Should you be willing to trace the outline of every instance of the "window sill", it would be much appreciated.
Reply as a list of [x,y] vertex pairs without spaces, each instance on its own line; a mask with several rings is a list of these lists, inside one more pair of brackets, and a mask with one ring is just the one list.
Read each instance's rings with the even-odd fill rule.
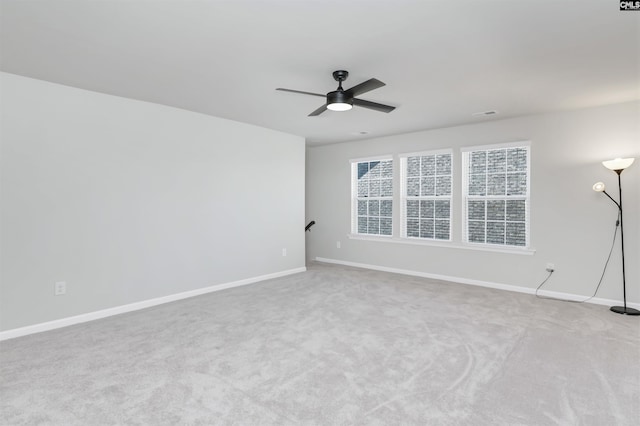
[[532,248],[510,247],[505,247],[470,244],[462,244],[449,241],[427,241],[387,236],[376,236],[357,234],[346,234],[349,239],[368,241],[393,243],[415,245],[437,247],[457,249],[483,251],[521,255],[531,255],[535,254],[536,250]]

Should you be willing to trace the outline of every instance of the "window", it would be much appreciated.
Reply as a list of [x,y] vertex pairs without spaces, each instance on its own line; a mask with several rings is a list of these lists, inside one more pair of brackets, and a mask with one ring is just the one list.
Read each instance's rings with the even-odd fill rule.
[[464,206],[464,241],[470,243],[525,247],[529,246],[529,143],[524,143],[472,148],[463,151],[463,168],[464,186],[463,190]]
[[352,162],[352,233],[388,236],[392,236],[393,188],[393,162],[391,158]]
[[452,181],[452,151],[440,151],[427,153],[411,154],[401,157],[402,180],[403,184],[401,194],[402,222],[401,236],[407,238],[416,238],[436,240],[451,240],[451,203]]

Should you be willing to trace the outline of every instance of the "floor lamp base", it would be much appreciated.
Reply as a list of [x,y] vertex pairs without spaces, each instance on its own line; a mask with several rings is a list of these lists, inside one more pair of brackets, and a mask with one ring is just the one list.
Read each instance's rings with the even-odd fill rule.
[[618,306],[614,306],[609,309],[613,312],[621,314],[636,316],[640,315],[640,311],[636,309],[628,307]]

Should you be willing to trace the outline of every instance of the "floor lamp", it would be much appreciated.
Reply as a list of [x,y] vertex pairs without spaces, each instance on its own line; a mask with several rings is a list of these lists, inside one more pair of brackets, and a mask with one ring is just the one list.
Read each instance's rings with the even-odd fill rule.
[[605,186],[603,182],[598,182],[593,185],[593,190],[597,192],[602,192],[615,203],[619,210],[620,232],[621,239],[622,261],[623,291],[623,296],[624,306],[614,306],[609,309],[612,311],[620,314],[633,315],[635,316],[640,315],[640,311],[633,308],[627,307],[626,298],[625,264],[624,251],[623,215],[621,183],[621,175],[622,171],[630,166],[634,162],[634,158],[617,158],[617,159],[601,162],[605,167],[617,173],[618,177],[619,193],[619,202],[615,201],[605,190]]

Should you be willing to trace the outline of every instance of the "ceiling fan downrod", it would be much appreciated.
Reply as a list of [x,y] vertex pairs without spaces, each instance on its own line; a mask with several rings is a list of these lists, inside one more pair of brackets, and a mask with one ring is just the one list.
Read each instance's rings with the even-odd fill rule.
[[337,81],[338,81],[339,85],[337,90],[339,91],[343,91],[342,82],[346,80],[349,74],[348,71],[344,70],[338,70],[333,72],[333,78]]

